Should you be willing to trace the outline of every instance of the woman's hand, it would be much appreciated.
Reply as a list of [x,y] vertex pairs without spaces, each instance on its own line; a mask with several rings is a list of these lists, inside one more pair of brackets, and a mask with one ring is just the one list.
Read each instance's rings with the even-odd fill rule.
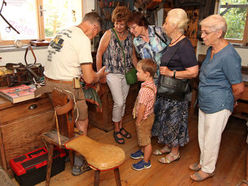
[[173,76],[173,71],[171,71],[168,67],[164,66],[162,67],[160,67],[160,74],[163,75],[171,77]]

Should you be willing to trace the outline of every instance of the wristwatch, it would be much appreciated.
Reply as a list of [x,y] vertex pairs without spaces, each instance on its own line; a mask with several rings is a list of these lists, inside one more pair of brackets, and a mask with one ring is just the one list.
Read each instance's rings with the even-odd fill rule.
[[176,76],[176,70],[173,70],[173,77],[175,80]]

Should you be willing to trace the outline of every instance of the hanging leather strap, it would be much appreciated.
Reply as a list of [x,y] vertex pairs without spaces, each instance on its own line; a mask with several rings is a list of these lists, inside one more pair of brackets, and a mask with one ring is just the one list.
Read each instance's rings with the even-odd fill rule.
[[61,145],[61,140],[59,127],[57,114],[55,109],[54,115],[55,117],[55,121],[57,130],[57,134],[59,145],[60,147]]
[[57,134],[58,138],[59,146],[61,146],[61,142],[60,131],[58,121],[58,117],[56,116],[61,115],[62,115],[69,112],[69,111],[73,109],[74,105],[73,99],[69,98],[68,104],[67,102],[65,105],[61,106],[57,106],[54,108],[55,112],[54,113],[56,126],[57,130]]
[[31,51],[34,58],[34,61],[32,65],[34,65],[36,62],[36,57],[33,50],[31,46],[28,46],[25,51],[24,59],[26,66],[28,66],[27,57],[28,50],[30,49],[30,51]]

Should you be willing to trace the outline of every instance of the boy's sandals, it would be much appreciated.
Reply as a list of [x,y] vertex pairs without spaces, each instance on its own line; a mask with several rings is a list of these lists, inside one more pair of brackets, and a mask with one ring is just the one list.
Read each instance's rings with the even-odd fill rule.
[[121,136],[121,133],[119,132],[115,132],[114,130],[113,136],[115,140],[118,144],[124,144],[125,142],[124,138],[121,138],[116,135],[120,134]]
[[191,164],[189,167],[189,169],[195,171],[199,171],[201,168],[199,164],[197,163],[193,163],[195,164]]
[[179,153],[176,155],[175,155],[171,153],[170,153],[164,157],[158,159],[159,162],[165,164],[167,164],[172,163],[172,162],[180,159],[180,154]]
[[123,128],[121,128],[119,133],[124,137],[128,139],[130,139],[132,137],[130,133]]
[[214,176],[215,175],[214,171],[213,173],[205,173],[208,175],[203,177],[199,172],[197,172],[190,176],[190,177],[193,181],[200,182],[205,180]]
[[155,156],[166,154],[164,153],[169,153],[171,150],[166,146],[161,149],[155,149],[157,150],[153,151],[153,155],[157,155]]

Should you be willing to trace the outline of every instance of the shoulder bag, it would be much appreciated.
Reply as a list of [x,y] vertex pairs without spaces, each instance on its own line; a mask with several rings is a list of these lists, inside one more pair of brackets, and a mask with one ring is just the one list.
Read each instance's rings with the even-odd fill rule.
[[127,69],[125,57],[124,48],[123,48],[119,39],[114,29],[112,29],[117,39],[118,43],[120,46],[122,50],[124,62],[125,68],[124,66],[125,76],[127,84],[131,85],[136,83],[137,82],[137,78],[136,73],[137,72],[135,68],[131,68],[131,69],[127,71],[126,69]]
[[[165,97],[182,101],[185,99],[186,94],[190,92],[190,88],[189,81],[188,79],[177,79],[175,78],[162,75],[160,75],[159,78],[157,94]],[[186,42],[184,41],[178,45],[167,59],[164,63],[162,63],[163,66],[167,66],[169,63],[171,59],[175,54],[178,49]]]

